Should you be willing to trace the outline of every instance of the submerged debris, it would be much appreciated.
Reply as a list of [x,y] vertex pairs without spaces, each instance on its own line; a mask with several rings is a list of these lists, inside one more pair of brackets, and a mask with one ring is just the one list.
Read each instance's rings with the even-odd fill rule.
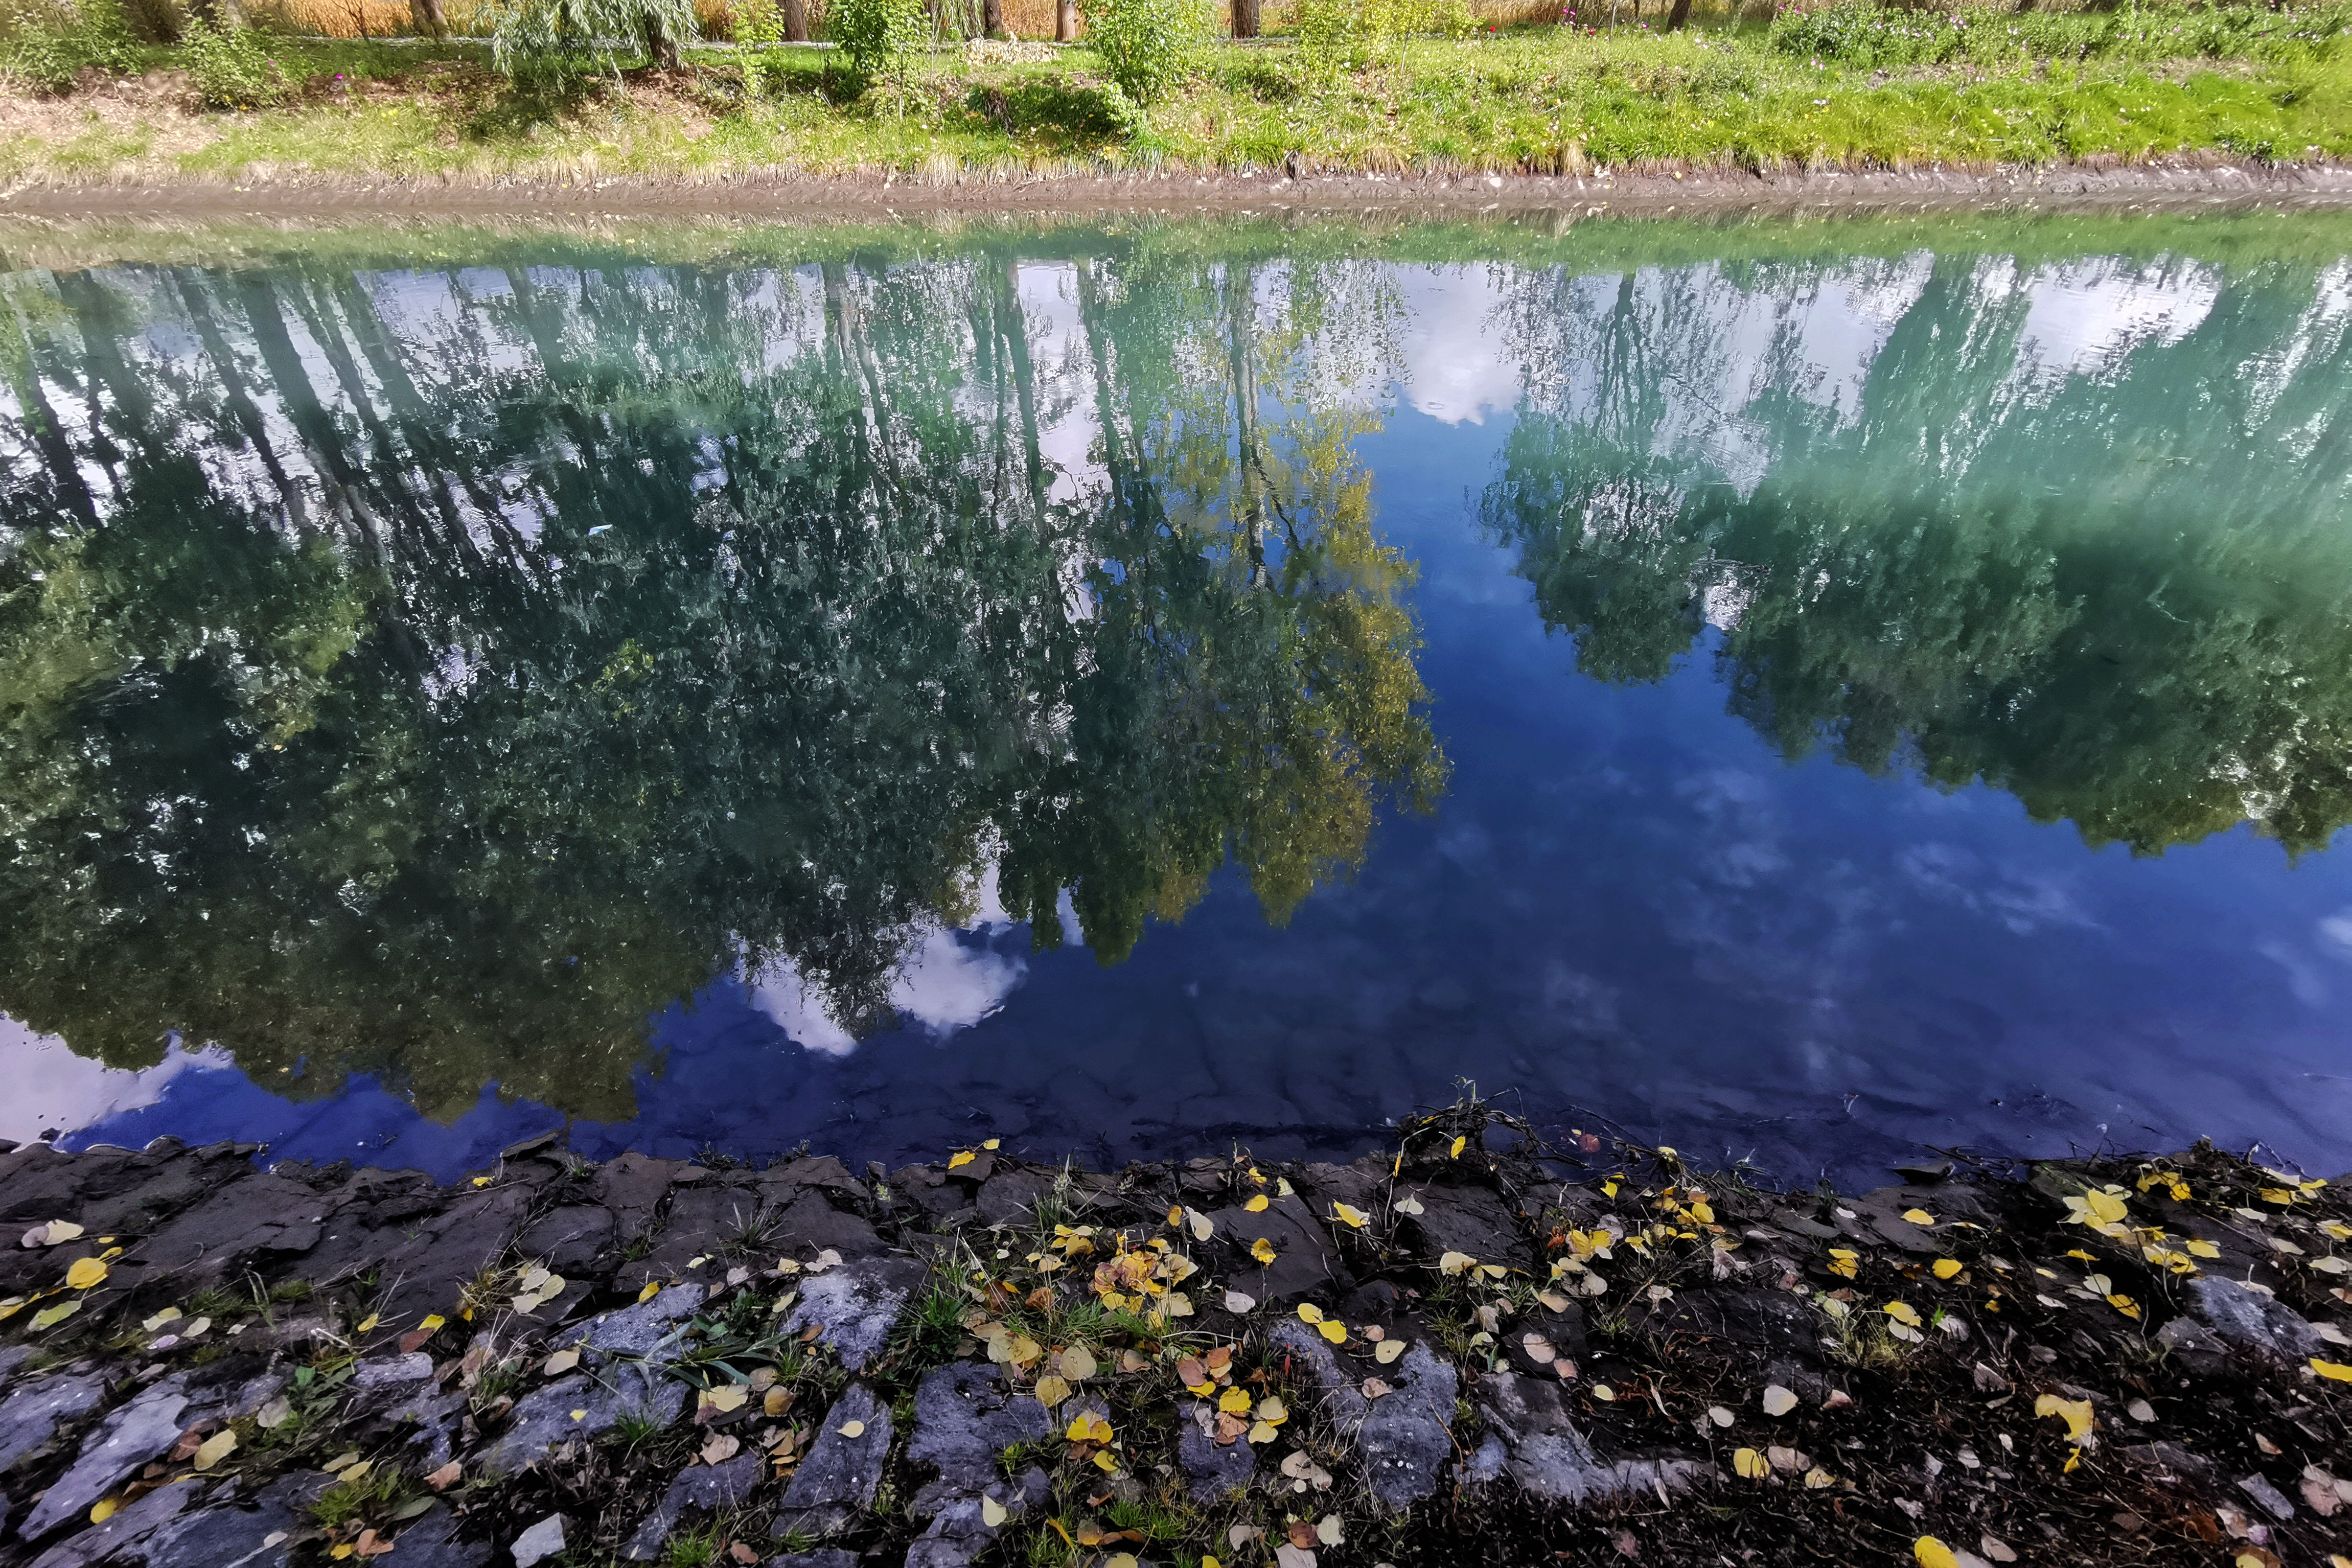
[[829,1158],[724,1171],[630,1156],[597,1168],[541,1142],[451,1189],[410,1173],[250,1165],[250,1147],[0,1152],[0,1563],[303,1564],[377,1557],[450,1568],[526,1561],[846,1564],[1214,1560],[1293,1568],[1534,1562],[2347,1563],[2352,1549],[2352,1205],[2343,1188],[2217,1152],[1991,1167],[1937,1161],[1863,1195],[1779,1193],[1689,1171],[1677,1154],[1575,1134],[1565,1154],[1475,1100],[1405,1124],[1395,1148],[1344,1166],[1217,1157],[1101,1174],[1018,1162],[992,1144],[863,1181]]

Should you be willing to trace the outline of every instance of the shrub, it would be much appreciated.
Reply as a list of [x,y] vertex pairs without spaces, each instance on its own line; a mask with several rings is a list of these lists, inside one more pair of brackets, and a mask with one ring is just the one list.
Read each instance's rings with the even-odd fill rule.
[[247,110],[268,107],[283,100],[292,89],[290,81],[253,29],[223,27],[209,20],[199,19],[189,26],[184,41],[189,75],[201,107],[216,110]]
[[910,73],[913,56],[929,39],[928,13],[923,0],[831,0],[826,12],[826,31],[847,65],[854,88],[861,92],[882,76],[896,79],[903,94]]
[[780,40],[782,34],[782,16],[776,0],[734,0],[732,22],[734,39],[740,51],[746,97],[758,97],[763,89],[767,65],[765,51]]
[[[1360,69],[1392,63],[1400,57],[1404,39],[1438,23],[1440,7],[1431,0],[1297,0],[1297,26],[1301,55],[1311,74],[1328,76],[1341,69]],[[1466,7],[1456,5],[1449,10],[1467,16]]]
[[8,70],[44,92],[69,91],[84,69],[92,67],[117,73],[132,70],[137,64],[136,44],[116,0],[86,0],[73,11],[26,25],[0,55]]
[[1212,35],[1212,13],[1205,0],[1080,0],[1087,28],[1087,40],[1104,62],[1107,73],[1127,99],[1146,106],[1162,98],[1191,72],[1195,51]]
[[617,73],[619,61],[633,41],[641,40],[648,56],[666,65],[675,58],[678,40],[697,37],[698,28],[693,0],[492,0],[488,9],[495,66],[510,79],[531,86],[569,87],[589,73]]

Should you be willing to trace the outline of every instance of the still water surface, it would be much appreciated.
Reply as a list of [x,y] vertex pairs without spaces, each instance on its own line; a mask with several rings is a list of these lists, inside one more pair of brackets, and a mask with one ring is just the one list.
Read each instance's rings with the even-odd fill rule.
[[0,1136],[267,1139],[276,1153],[456,1169],[564,1120],[577,1149],[907,1157],[993,1135],[1042,1152],[1343,1149],[1465,1079],[1549,1121],[1618,1125],[1803,1177],[1932,1142],[2025,1152],[2212,1136],[2336,1170],[2352,1163],[2352,862],[2332,848],[2352,792],[2352,225],[2278,219],[1391,228],[1176,224],[970,232],[751,230],[602,237],[457,231],[0,242]]

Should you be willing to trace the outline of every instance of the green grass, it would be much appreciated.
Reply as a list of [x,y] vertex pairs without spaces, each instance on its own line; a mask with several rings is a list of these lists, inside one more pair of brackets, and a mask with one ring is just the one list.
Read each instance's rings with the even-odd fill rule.
[[692,82],[604,84],[578,102],[532,102],[505,92],[473,44],[419,49],[365,43],[278,46],[278,62],[304,94],[279,109],[201,116],[159,107],[134,121],[65,116],[67,128],[0,141],[0,178],[535,175],[561,182],[622,174],[709,177],[751,170],[884,171],[926,178],[1124,169],[1268,171],[1294,159],[1311,170],[1570,173],[1625,169],[1970,166],[2207,153],[2285,161],[2352,155],[2352,5],[2293,10],[2128,9],[2099,14],[1885,12],[1851,5],[1735,30],[1528,29],[1456,41],[1417,40],[1389,68],[1340,75],[1313,70],[1289,45],[1207,50],[1192,80],[1132,136],[1118,128],[1089,52],[1073,47],[1043,63],[967,68],[960,55],[933,55],[905,104],[887,93],[837,102],[819,52],[782,53],[768,95],[746,101],[730,57],[697,50]]

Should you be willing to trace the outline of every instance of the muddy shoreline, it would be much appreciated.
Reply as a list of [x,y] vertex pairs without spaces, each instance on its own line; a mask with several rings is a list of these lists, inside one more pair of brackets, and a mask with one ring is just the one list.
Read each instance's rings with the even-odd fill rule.
[[396,1568],[658,1562],[828,1568],[1150,1562],[1318,1568],[1570,1562],[2343,1563],[2352,1531],[2352,1192],[2201,1147],[2165,1157],[1900,1166],[1869,1193],[1777,1192],[1591,1133],[1549,1148],[1522,1122],[1474,1101],[1406,1122],[1391,1150],[1342,1165],[1232,1155],[1090,1173],[982,1144],[891,1173],[805,1154],[758,1169],[626,1156],[598,1165],[534,1139],[465,1181],[285,1161],[259,1170],[255,1145],[0,1152],[0,1563],[72,1568],[313,1564],[392,1555]]
[[1599,216],[1753,216],[1956,212],[2211,213],[2352,207],[2352,168],[2335,163],[2270,163],[2218,158],[2185,158],[2137,164],[1756,174],[1699,168],[1580,175],[1421,175],[1148,173],[1080,177],[961,176],[938,181],[874,173],[830,176],[767,170],[715,176],[618,175],[592,181],[513,176],[478,180],[266,177],[166,183],[26,183],[0,192],[0,221],[259,217],[341,219],[367,216],[492,216],[530,219],[682,213],[797,222],[930,216],[1137,215],[1524,216],[1551,213],[1561,223]]

